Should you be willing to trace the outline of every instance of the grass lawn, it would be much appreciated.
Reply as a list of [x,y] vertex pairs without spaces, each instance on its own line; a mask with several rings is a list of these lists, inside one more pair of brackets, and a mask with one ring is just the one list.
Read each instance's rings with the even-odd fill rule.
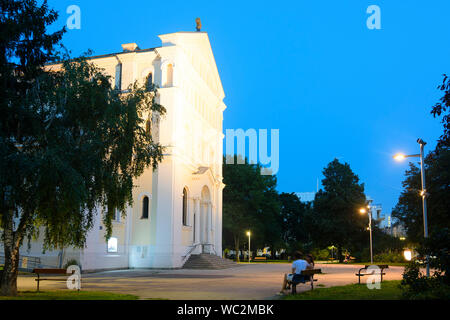
[[18,296],[12,297],[0,296],[0,300],[136,300],[140,298],[137,296],[126,294],[120,294],[108,292],[96,291],[87,291],[65,290],[50,290],[48,291],[43,291],[39,292],[33,291],[23,291],[19,292]]
[[310,291],[304,292],[294,295],[290,294],[282,298],[285,300],[397,300],[401,299],[401,289],[399,288],[400,280],[393,281],[383,281],[381,284],[381,289],[368,289],[366,284],[354,284],[343,286],[339,286],[327,288],[321,288]]
[[[408,262],[374,262],[373,265],[380,265],[397,266],[404,266],[408,265]],[[367,262],[354,262],[356,263],[351,263],[349,264],[362,265],[370,265],[373,263]]]

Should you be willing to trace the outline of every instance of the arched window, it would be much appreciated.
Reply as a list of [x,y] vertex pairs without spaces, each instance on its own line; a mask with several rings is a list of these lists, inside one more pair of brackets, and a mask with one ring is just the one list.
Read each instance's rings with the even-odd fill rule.
[[187,217],[188,211],[188,198],[187,189],[185,188],[184,187],[183,192],[182,217],[182,222],[184,226],[187,226],[188,224],[188,215]]
[[144,196],[142,203],[142,219],[148,219],[149,213],[149,200],[148,196]]
[[168,64],[167,69],[166,78],[166,82],[165,86],[168,87],[172,86],[173,84],[173,66],[172,64]]
[[148,91],[152,90],[153,86],[153,77],[152,73],[149,73],[146,80],[146,87]]

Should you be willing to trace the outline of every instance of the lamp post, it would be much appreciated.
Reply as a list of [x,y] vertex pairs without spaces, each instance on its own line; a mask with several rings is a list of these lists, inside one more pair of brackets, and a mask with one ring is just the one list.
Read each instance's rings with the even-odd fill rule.
[[[401,154],[397,154],[393,157],[398,161],[404,160],[405,158],[412,157],[420,157],[421,171],[421,181],[422,189],[420,193],[422,200],[423,213],[424,233],[424,238],[428,238],[427,212],[427,208],[426,199],[427,196],[425,182],[424,158],[424,146],[427,144],[423,140],[419,138],[417,142],[420,146],[420,154],[406,155]],[[426,273],[427,277],[430,277],[429,257],[427,254],[426,259]]]
[[251,258],[250,253],[251,252],[250,249],[251,232],[250,231],[246,231],[248,232],[246,233],[248,237],[249,244],[248,245],[248,262],[250,263]]
[[[368,206],[369,212],[368,211],[369,221],[369,226],[368,228],[370,232],[370,250],[371,264],[373,264],[373,252],[372,235],[372,214],[370,208],[370,206]],[[360,211],[361,214],[365,214],[367,212],[366,208],[361,208]]]

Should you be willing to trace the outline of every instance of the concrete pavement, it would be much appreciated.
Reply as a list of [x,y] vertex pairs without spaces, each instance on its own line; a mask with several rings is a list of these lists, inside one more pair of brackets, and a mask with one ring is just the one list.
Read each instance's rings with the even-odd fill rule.
[[[82,274],[82,290],[97,290],[138,295],[142,299],[154,298],[169,299],[205,300],[262,299],[273,299],[280,290],[284,273],[289,273],[291,265],[286,263],[256,263],[254,264],[242,264],[234,268],[219,270],[194,270],[184,269],[170,270],[136,269],[103,272],[87,274]],[[329,264],[316,264],[316,268],[321,268],[324,274],[318,275],[316,285],[327,287],[357,283],[358,279],[355,274],[362,266],[355,265]],[[19,276],[18,283],[19,290],[36,290],[36,284],[33,277],[27,276]],[[390,267],[382,280],[398,280],[402,278],[403,267]],[[65,289],[65,282],[43,281],[40,286],[41,290],[56,289]],[[300,285],[296,288],[298,292],[309,290],[309,285]]]

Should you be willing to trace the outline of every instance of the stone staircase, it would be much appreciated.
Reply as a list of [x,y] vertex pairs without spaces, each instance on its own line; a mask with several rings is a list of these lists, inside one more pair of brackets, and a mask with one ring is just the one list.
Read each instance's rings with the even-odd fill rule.
[[204,254],[192,254],[186,262],[183,267],[185,269],[224,269],[229,268],[238,267],[239,265],[231,260],[222,258],[216,255]]

